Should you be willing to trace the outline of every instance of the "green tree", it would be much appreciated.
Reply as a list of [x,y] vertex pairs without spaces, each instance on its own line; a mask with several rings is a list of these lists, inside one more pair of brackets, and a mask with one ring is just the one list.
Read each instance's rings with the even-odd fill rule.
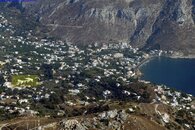
[[3,76],[4,75],[0,75],[0,87],[2,87],[2,86],[5,82],[5,80]]

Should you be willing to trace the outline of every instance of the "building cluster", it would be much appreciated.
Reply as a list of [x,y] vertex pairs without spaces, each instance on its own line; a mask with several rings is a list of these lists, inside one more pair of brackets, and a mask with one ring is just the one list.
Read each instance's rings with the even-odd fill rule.
[[[75,102],[68,98],[68,96],[75,96],[76,97],[88,88],[91,82],[95,84],[101,83],[105,78],[116,79],[114,84],[120,89],[121,82],[128,84],[131,82],[131,79],[136,78],[137,74],[136,72],[141,63],[148,58],[154,56],[159,56],[163,54],[167,54],[169,52],[160,51],[156,50],[149,53],[148,54],[140,51],[136,48],[131,47],[128,43],[117,43],[97,44],[85,46],[77,46],[68,42],[52,40],[46,38],[42,39],[31,35],[31,31],[30,30],[26,36],[18,36],[12,35],[15,31],[13,26],[0,14],[0,30],[6,29],[9,33],[0,33],[0,41],[6,40],[6,42],[0,44],[0,74],[3,75],[5,82],[1,84],[0,95],[0,108],[11,114],[16,113],[23,115],[28,114],[33,115],[38,113],[32,106],[38,102],[44,100],[50,100],[51,95],[53,95],[63,88],[63,85],[67,86],[65,90],[67,100],[65,101],[67,105],[76,105]],[[188,102],[192,100],[190,95],[185,98],[181,97],[181,93],[177,92],[172,92],[166,89],[161,89],[161,87],[157,87],[156,92],[163,95],[157,97],[155,100],[172,105],[181,109],[192,109],[193,106],[189,106]],[[21,87],[19,86],[15,87],[12,82],[12,75],[36,75],[40,77],[41,86],[35,87]],[[104,89],[101,94],[106,100],[112,93],[110,90]],[[86,101],[77,100],[77,103],[84,104],[88,104],[87,100],[91,99],[95,101],[96,97],[91,97],[85,96]],[[132,93],[126,90],[122,90],[124,95],[129,95]],[[42,68],[43,64],[49,65],[53,66],[45,69]],[[52,75],[50,79],[45,78],[48,74]],[[167,96],[171,96],[172,101],[166,99]],[[134,93],[139,100],[140,96]],[[63,84],[64,81],[67,84]]]

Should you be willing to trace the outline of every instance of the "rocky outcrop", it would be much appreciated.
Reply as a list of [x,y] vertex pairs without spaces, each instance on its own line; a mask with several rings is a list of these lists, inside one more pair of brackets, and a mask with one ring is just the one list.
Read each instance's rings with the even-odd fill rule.
[[193,43],[195,34],[194,31],[194,23],[195,17],[194,12],[195,4],[194,0],[95,0],[91,1],[87,0],[43,0],[39,0],[36,2],[23,4],[27,12],[36,16],[38,20],[51,29],[49,33],[51,35],[57,36],[71,42],[76,43],[88,44],[98,42],[108,42],[109,40],[113,40],[121,42],[128,42],[134,46],[142,48],[143,47],[150,49],[154,48],[161,49],[183,50],[185,51],[190,49],[191,51],[195,48],[195,44]]
[[[117,110],[118,109],[106,111],[102,113],[93,114],[88,116],[84,115],[79,117],[69,118],[71,119],[65,119],[59,122],[57,126],[57,129],[62,130],[129,130],[140,129],[147,130],[145,129],[154,130],[178,129],[182,129],[186,127],[183,124],[176,123],[175,120],[178,117],[174,115],[170,115],[170,110],[175,111],[173,109],[169,109],[169,107],[165,105],[161,104],[140,104],[140,106],[138,107],[134,107],[133,110],[135,111],[131,111],[132,108],[127,109]],[[189,127],[185,129],[193,129],[193,125],[188,125]]]
[[96,129],[110,129],[121,130],[122,126],[127,119],[129,115],[129,114],[124,111],[126,110],[109,110],[111,111],[106,111],[102,113],[98,114],[98,116],[97,117],[89,118],[83,119],[85,118],[78,119],[74,119],[66,120],[66,119],[61,121],[58,126],[59,126],[59,129],[63,130],[81,130]]
[[73,120],[62,120],[60,123],[60,127],[61,125],[62,129],[67,130],[86,130],[86,128],[80,124],[77,120],[71,119]]

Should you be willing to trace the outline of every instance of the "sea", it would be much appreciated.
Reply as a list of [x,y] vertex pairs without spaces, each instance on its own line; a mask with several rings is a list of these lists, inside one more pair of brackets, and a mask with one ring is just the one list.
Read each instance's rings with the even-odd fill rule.
[[178,58],[160,57],[156,57],[154,58],[153,58],[141,66],[140,69],[143,75],[142,75],[141,79],[144,80],[149,81],[156,84],[161,85],[165,85],[171,88],[173,88],[179,91],[181,91],[192,95],[195,96],[195,59]]

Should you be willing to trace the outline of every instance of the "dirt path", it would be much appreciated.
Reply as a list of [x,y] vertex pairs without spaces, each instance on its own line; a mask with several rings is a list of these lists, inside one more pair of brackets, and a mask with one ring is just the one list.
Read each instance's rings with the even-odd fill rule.
[[155,104],[155,111],[157,115],[161,114],[160,115],[162,114],[158,111],[158,108],[159,104]]
[[1,130],[8,125],[7,124],[7,123],[3,124],[0,124],[0,130]]

